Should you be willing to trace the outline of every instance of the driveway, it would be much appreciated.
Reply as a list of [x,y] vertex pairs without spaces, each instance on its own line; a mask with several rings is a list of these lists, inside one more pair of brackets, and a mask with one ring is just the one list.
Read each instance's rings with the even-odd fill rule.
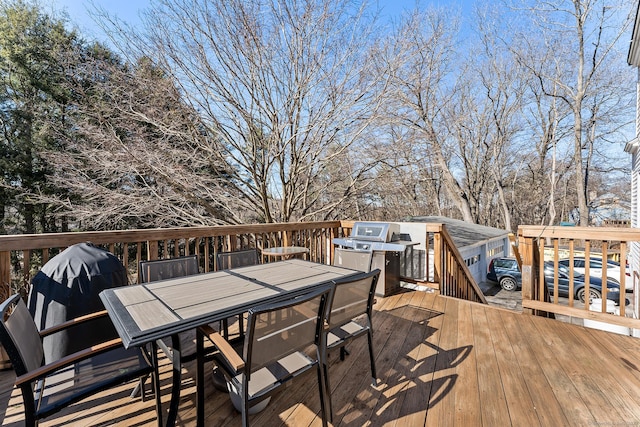
[[480,287],[486,298],[489,305],[496,306],[518,312],[522,312],[522,300],[521,291],[504,291],[497,283],[485,281],[485,282],[480,283]]

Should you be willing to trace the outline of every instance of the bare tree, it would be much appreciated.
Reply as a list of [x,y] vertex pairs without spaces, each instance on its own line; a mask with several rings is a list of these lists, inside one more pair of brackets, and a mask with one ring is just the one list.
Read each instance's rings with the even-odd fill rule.
[[[606,127],[618,131],[627,119],[620,108],[624,103],[619,102],[629,90],[620,81],[621,74],[615,70],[615,63],[624,64],[620,40],[630,24],[630,9],[628,3],[597,0],[556,0],[536,2],[527,12],[530,18],[526,31],[519,36],[530,44],[538,43],[542,46],[524,52],[549,51],[545,56],[551,63],[541,62],[540,56],[523,56],[520,43],[514,53],[520,53],[520,63],[526,66],[536,76],[546,96],[554,97],[565,103],[572,113],[573,165],[575,169],[575,185],[580,225],[587,225],[589,217],[587,188],[589,175],[592,164],[589,160],[594,144],[599,145],[605,141],[604,134],[596,136],[595,129],[600,127],[599,123],[612,121],[617,123]],[[540,37],[529,37],[534,32]]]
[[[504,11],[496,6],[485,5],[476,9],[476,30],[479,36],[478,54],[473,56],[477,58],[474,73],[478,79],[476,92],[479,94],[478,107],[471,110],[470,115],[478,117],[478,128],[484,130],[476,144],[485,146],[487,162],[482,165],[482,172],[491,176],[497,197],[494,203],[485,203],[485,209],[489,212],[483,223],[501,224],[505,229],[511,230],[515,228],[512,222],[512,209],[506,193],[509,183],[507,176],[522,162],[522,152],[516,148],[517,142],[522,136],[527,76],[514,60],[511,50],[505,48],[501,40],[508,25],[503,21]],[[500,207],[501,221],[489,219],[491,212],[496,205]]]
[[456,45],[457,25],[446,10],[431,9],[424,11],[417,10],[406,18],[394,38],[395,44],[388,55],[391,72],[388,115],[394,119],[395,126],[403,130],[396,132],[411,143],[413,158],[405,157],[407,164],[414,165],[418,172],[409,175],[441,184],[446,191],[441,208],[451,201],[458,208],[454,215],[473,223],[496,224],[495,201],[500,206],[501,222],[511,228],[510,210],[506,200],[502,179],[509,164],[509,148],[518,134],[524,87],[521,73],[514,65],[507,50],[497,49],[496,28],[489,25],[490,17],[480,16],[483,23],[478,29],[481,44]]
[[76,58],[69,60],[76,65],[70,76],[69,88],[79,100],[71,109],[69,124],[74,130],[58,129],[58,138],[65,141],[66,151],[49,151],[44,154],[57,168],[50,181],[66,188],[67,192],[61,196],[31,195],[41,201],[57,206],[59,214],[72,216],[78,227],[85,229],[113,229],[118,228],[224,224],[247,222],[253,218],[245,216],[247,202],[227,184],[227,176],[231,173],[228,165],[208,153],[217,151],[217,139],[205,131],[196,113],[184,104],[177,89],[162,71],[143,58],[138,64],[123,65],[107,51],[94,50],[93,55],[79,63]]
[[465,221],[475,222],[469,195],[454,173],[461,166],[456,157],[456,141],[449,126],[456,101],[456,78],[454,67],[456,59],[455,38],[457,27],[457,21],[453,15],[441,10],[434,9],[423,11],[416,9],[412,14],[405,16],[387,50],[386,63],[391,71],[386,112],[388,116],[396,125],[406,128],[408,133],[413,139],[415,157],[412,161],[419,165],[433,164],[449,198]]
[[[206,156],[216,156],[231,166],[229,180],[261,222],[315,219],[329,216],[351,197],[357,197],[369,184],[368,172],[377,160],[357,155],[363,147],[366,131],[379,105],[383,82],[381,76],[372,72],[370,49],[373,43],[375,20],[350,0],[273,0],[261,2],[249,2],[238,0],[161,0],[154,3],[145,18],[146,34],[133,35],[129,32],[115,42],[133,55],[150,55],[180,86],[182,96],[200,116],[202,125],[217,138],[216,151],[207,151]],[[326,178],[337,171],[334,166],[348,160],[348,175],[335,179]],[[332,200],[324,196],[331,192]]]
[[[625,76],[608,67],[620,32],[604,25],[615,21],[608,8],[598,15],[591,2],[575,0],[576,10],[560,7],[569,1],[545,3],[546,10],[530,9],[528,28],[544,28],[544,37],[524,38],[490,13],[477,19],[480,44],[458,44],[458,18],[447,10],[415,10],[389,35],[368,12],[367,5],[347,0],[269,0],[258,2],[235,0],[157,0],[146,13],[144,33],[101,16],[126,60],[122,63],[107,52],[104,58],[82,59],[70,67],[71,90],[81,100],[69,106],[69,116],[58,136],[70,150],[47,154],[58,167],[53,178],[69,192],[38,199],[57,206],[61,214],[72,211],[84,228],[264,222],[344,218],[395,219],[409,215],[444,214],[473,222],[512,228],[523,222],[554,223],[558,201],[567,200],[559,209],[565,213],[574,208],[573,198],[557,192],[571,175],[584,186],[579,193],[587,200],[591,172],[612,171],[601,160],[606,144],[614,144],[626,122],[615,115],[629,106],[624,91],[614,84]],[[569,12],[581,24],[582,45],[567,43],[565,22],[547,20]],[[583,58],[578,84],[574,84],[579,56]],[[600,16],[602,24],[593,26],[589,16]],[[499,34],[515,34],[499,44]]]

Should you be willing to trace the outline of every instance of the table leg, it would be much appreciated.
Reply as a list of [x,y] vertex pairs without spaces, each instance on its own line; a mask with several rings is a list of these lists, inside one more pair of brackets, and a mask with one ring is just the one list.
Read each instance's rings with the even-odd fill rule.
[[197,329],[196,334],[196,350],[197,360],[196,383],[196,387],[197,399],[196,403],[197,409],[196,417],[197,427],[204,427],[204,391],[205,387],[204,382],[204,338],[201,332]]
[[173,375],[171,399],[167,422],[167,426],[175,426],[180,397],[181,379],[181,348],[179,336],[177,334],[172,336],[172,357]]
[[[162,418],[162,408],[160,394],[160,382],[158,363],[158,357],[157,355],[158,349],[157,345],[154,341],[151,346],[151,362],[154,369],[154,374],[152,379],[156,401],[156,410],[158,425],[160,427],[163,425]],[[145,391],[143,386],[140,386],[141,396],[144,396]],[[143,384],[142,381],[138,384]]]

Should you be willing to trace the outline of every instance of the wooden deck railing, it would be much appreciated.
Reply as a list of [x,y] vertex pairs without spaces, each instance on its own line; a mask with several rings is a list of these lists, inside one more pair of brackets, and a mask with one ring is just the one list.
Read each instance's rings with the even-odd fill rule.
[[427,224],[427,232],[430,236],[427,241],[433,240],[433,265],[434,269],[433,276],[433,280],[437,285],[441,294],[447,296],[463,299],[486,304],[486,299],[482,291],[472,276],[467,266],[461,256],[448,232],[443,224]]
[[[536,315],[548,315],[552,314],[568,316],[608,323],[634,329],[640,329],[640,322],[623,302],[631,298],[631,291],[625,291],[625,281],[632,280],[635,284],[636,276],[627,277],[625,273],[631,242],[640,242],[640,229],[605,227],[564,227],[520,226],[518,232],[518,250],[522,260],[522,284],[523,312]],[[606,300],[613,297],[607,293],[606,286],[602,287],[602,303],[598,308],[587,302],[583,304],[574,298],[575,282],[569,279],[569,297],[560,301],[557,290],[557,270],[558,260],[568,257],[570,272],[574,274],[573,261],[577,253],[587,260],[591,258],[614,259],[621,264],[620,277],[616,279],[620,284],[620,296],[617,300],[619,315],[607,313]],[[545,279],[544,268],[545,261],[554,268],[556,277]],[[588,296],[590,284],[588,266],[585,276],[585,288]],[[603,269],[601,277],[603,284],[607,281],[606,269]],[[554,290],[550,296],[549,288]]]
[[138,283],[138,266],[140,261],[167,258],[194,254],[198,255],[202,271],[206,272],[216,270],[216,256],[217,252],[248,248],[256,248],[260,249],[277,246],[303,246],[309,249],[308,259],[318,262],[328,262],[331,258],[331,238],[343,235],[340,221],[324,222],[264,224],[256,224],[232,226],[199,227],[67,233],[0,236],[0,283],[4,286],[6,295],[8,283],[13,288],[27,287],[34,274],[53,256],[73,244],[84,242],[91,242],[110,251],[120,259],[128,271],[130,283]]
[[[49,259],[69,246],[83,242],[91,242],[110,251],[120,259],[127,270],[130,283],[139,283],[138,265],[140,261],[196,254],[203,272],[216,270],[216,256],[217,252],[249,248],[260,249],[277,246],[303,246],[309,249],[308,260],[330,264],[333,258],[332,238],[348,236],[353,226],[353,221],[329,221],[322,222],[259,224],[226,226],[66,233],[0,236],[0,295],[3,299],[16,290],[27,289],[32,278]],[[424,279],[413,280],[428,285],[444,295],[486,303],[484,296],[472,277],[451,239],[442,224],[426,224],[428,248],[424,252],[419,268]]]

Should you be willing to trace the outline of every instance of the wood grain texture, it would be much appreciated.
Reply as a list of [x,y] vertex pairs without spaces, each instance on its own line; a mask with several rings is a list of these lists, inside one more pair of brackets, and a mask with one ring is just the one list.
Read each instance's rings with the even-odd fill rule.
[[[546,426],[637,425],[640,421],[640,340],[552,320],[519,314],[487,306],[416,291],[410,291],[377,300],[373,315],[374,345],[379,382],[377,387],[371,387],[366,338],[349,342],[349,355],[342,362],[337,350],[329,354],[329,371],[334,412],[334,426]],[[41,426],[84,426],[88,425],[155,426],[154,400],[150,398],[144,402],[128,397],[134,385],[129,384],[82,402],[44,421]],[[305,379],[296,382],[275,396],[264,411],[250,417],[251,424],[257,426],[320,426],[316,375],[312,370]],[[238,426],[241,415],[233,409],[227,394],[215,390],[208,374],[206,385],[206,426]],[[20,391],[13,387],[13,371],[1,371],[0,376],[0,414],[3,426],[22,426]],[[194,362],[185,364],[183,371],[182,396],[178,416],[178,426],[195,426],[195,366]],[[169,362],[161,356],[161,384],[164,409],[168,408],[171,377]]]

